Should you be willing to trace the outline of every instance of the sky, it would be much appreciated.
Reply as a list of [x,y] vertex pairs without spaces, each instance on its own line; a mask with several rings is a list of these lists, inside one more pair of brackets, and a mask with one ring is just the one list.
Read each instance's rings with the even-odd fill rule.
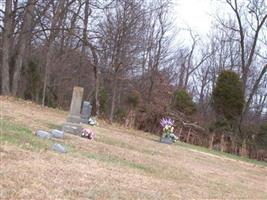
[[[212,21],[211,16],[215,9],[214,4],[212,0],[173,0],[174,6],[173,15],[174,13],[175,24],[177,28],[188,29],[188,27],[192,28],[193,31],[198,33],[199,35],[204,36],[208,33],[211,27],[211,23]],[[180,33],[181,37],[188,37],[185,35],[189,35],[188,32],[186,33],[182,31]]]
[[[173,0],[174,5],[174,9],[173,9],[176,27],[183,28],[187,29],[186,28],[190,27],[195,31],[196,31],[200,34],[204,34],[208,32],[210,27],[211,21],[209,14],[212,13],[212,0]],[[3,6],[5,0],[0,0],[0,7]]]

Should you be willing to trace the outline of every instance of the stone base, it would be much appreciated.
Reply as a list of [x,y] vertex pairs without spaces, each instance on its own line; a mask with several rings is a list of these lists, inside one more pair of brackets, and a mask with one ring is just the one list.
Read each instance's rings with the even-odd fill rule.
[[65,132],[70,133],[72,134],[81,136],[81,133],[82,129],[81,125],[74,123],[69,122],[65,122],[63,125],[62,130]]
[[69,115],[66,120],[67,122],[74,123],[78,123],[78,125],[81,121],[81,117],[80,116],[70,115]]
[[166,144],[172,144],[173,142],[171,138],[161,137],[160,142]]
[[89,122],[89,118],[81,118],[81,123],[88,124]]

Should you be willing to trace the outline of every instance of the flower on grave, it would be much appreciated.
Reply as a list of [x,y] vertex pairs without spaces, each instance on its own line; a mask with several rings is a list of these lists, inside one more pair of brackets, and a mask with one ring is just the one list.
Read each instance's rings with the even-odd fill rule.
[[174,120],[173,120],[169,118],[162,118],[160,122],[160,124],[163,128],[167,126],[173,126],[174,124]]
[[82,128],[82,132],[81,137],[88,138],[86,139],[93,140],[95,137],[95,133],[93,131],[88,128],[84,128],[83,130]]
[[90,117],[88,121],[89,124],[93,126],[97,126],[98,125],[97,121],[95,117]]
[[169,118],[163,118],[162,120],[161,118],[160,125],[161,125],[163,129],[163,133],[162,137],[168,138],[172,140],[174,142],[178,139],[176,135],[174,133],[174,120],[173,120]]

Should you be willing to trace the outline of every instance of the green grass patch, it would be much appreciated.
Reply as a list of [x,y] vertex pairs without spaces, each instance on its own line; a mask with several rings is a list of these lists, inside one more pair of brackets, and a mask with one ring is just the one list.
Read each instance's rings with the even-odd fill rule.
[[0,125],[1,129],[0,140],[1,142],[5,142],[29,149],[43,149],[47,148],[52,145],[51,144],[52,142],[48,140],[43,140],[35,136],[30,129],[22,125],[20,125],[5,119],[0,119]]
[[90,159],[92,159],[116,165],[125,166],[130,168],[142,170],[149,173],[153,173],[153,169],[148,166],[144,165],[145,164],[138,163],[124,159],[114,155],[101,154],[93,153],[83,152],[82,155]]
[[241,161],[253,164],[262,166],[267,167],[267,163],[265,162],[260,161],[244,157],[243,157],[236,155],[219,151],[213,150],[211,150],[207,148],[199,146],[193,145],[190,144],[177,141],[176,144],[178,146],[179,146],[195,150],[202,152],[203,152],[218,156],[225,157],[229,158],[234,160]]
[[[32,131],[29,128],[6,119],[0,119],[0,128],[1,132],[0,137],[0,143],[5,142],[30,150],[51,149],[52,145],[55,142],[52,140],[42,139],[34,135]],[[65,145],[66,146],[63,141],[58,142],[56,143],[60,143]]]

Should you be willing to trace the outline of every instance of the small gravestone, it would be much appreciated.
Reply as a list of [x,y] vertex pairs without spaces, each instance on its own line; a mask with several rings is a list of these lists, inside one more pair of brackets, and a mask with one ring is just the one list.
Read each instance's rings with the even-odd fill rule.
[[72,134],[79,135],[81,134],[81,129],[82,129],[80,124],[81,120],[80,114],[82,101],[83,95],[83,88],[79,87],[74,87],[73,92],[70,109],[70,111],[66,121],[63,125],[62,131],[70,133]]
[[37,136],[43,139],[47,139],[51,138],[51,134],[48,132],[41,130],[37,130],[35,134]]
[[84,101],[83,104],[81,114],[81,119],[82,123],[84,123],[88,124],[90,116],[91,116],[92,106],[90,102],[88,101]]
[[56,144],[53,144],[52,149],[53,150],[60,153],[66,153],[67,152],[66,148],[62,145],[58,143],[54,143]]
[[172,144],[173,142],[173,140],[171,138],[167,137],[161,137],[160,142],[166,144]]
[[53,129],[51,132],[52,137],[57,138],[58,138],[62,139],[64,136],[64,132],[56,129]]

